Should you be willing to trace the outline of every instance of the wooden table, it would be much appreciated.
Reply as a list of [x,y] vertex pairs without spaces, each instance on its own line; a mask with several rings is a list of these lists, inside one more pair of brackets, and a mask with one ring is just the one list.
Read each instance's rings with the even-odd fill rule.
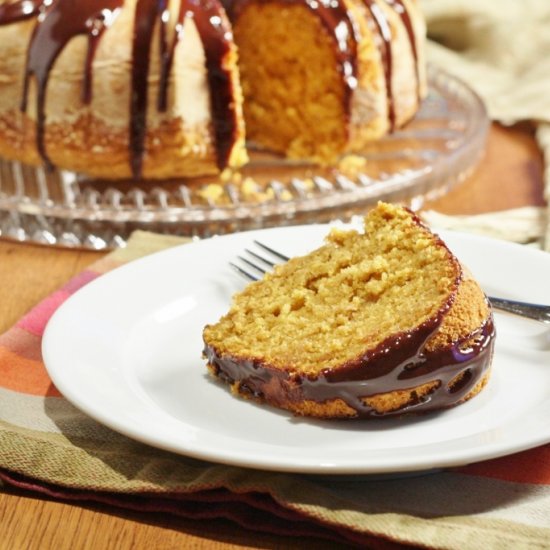
[[[105,506],[80,504],[64,504],[5,487],[0,489],[0,549],[93,548],[187,548],[303,548],[307,541],[297,541],[289,537],[279,537],[247,532],[227,521],[189,521],[150,514],[129,513]],[[513,208],[528,205],[543,205],[542,159],[528,127],[503,128],[494,124],[490,132],[487,152],[475,174],[444,197],[425,206],[450,214],[469,214]],[[103,254],[97,252],[50,249],[46,247],[0,241],[0,332],[6,330],[31,307]],[[308,547],[334,549],[334,545],[310,539]]]

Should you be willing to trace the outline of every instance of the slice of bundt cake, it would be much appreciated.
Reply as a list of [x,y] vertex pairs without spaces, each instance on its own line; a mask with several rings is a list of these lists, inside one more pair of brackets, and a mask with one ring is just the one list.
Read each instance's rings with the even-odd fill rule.
[[235,393],[304,415],[327,418],[375,417],[440,409],[460,403],[476,395],[488,381],[495,332],[490,307],[482,290],[440,239],[428,230],[412,212],[400,207],[381,203],[365,217],[364,232],[334,230],[328,235],[325,245],[305,256],[294,258],[234,296],[230,311],[215,324],[206,326],[203,335],[209,370],[218,378],[230,384]]

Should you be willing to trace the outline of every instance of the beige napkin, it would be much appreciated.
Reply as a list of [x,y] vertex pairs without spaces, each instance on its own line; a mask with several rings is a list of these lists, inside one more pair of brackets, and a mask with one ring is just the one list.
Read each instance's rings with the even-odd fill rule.
[[542,248],[547,224],[546,209],[542,207],[524,207],[475,215],[447,215],[431,210],[424,211],[420,213],[423,220],[430,225],[438,229],[447,229],[477,234],[523,244],[527,244],[537,248]]
[[[428,25],[428,60],[460,77],[476,90],[486,103],[491,119],[507,124],[528,120],[537,124],[537,140],[545,157],[545,195],[547,202],[550,197],[550,0],[420,0]],[[550,251],[550,209],[546,211],[545,233],[545,248]]]

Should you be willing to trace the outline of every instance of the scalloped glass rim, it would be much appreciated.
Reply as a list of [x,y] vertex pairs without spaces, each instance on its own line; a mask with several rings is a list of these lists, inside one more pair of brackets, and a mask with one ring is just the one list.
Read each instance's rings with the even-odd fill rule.
[[338,166],[322,167],[285,160],[260,151],[252,151],[252,162],[223,184],[217,176],[194,181],[108,182],[88,179],[78,174],[61,170],[52,172],[0,159],[0,237],[55,246],[107,249],[123,246],[133,230],[142,229],[168,234],[202,237],[264,227],[327,222],[336,219],[346,220],[379,200],[401,202],[417,210],[425,200],[440,196],[467,177],[475,167],[484,151],[489,121],[483,102],[466,84],[436,67],[428,68],[429,94],[415,118],[404,128],[374,143],[361,154],[345,158]]

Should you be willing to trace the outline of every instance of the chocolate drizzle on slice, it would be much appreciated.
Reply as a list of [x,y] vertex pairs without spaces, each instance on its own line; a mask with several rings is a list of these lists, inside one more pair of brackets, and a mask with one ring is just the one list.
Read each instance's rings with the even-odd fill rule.
[[57,58],[70,40],[79,35],[88,36],[88,50],[85,61],[82,97],[85,104],[91,100],[91,64],[97,43],[106,27],[112,22],[116,11],[121,5],[123,0],[58,0],[40,11],[27,54],[21,110],[26,111],[27,107],[30,77],[34,77],[36,87],[36,137],[37,149],[47,167],[51,168],[52,164],[46,152],[44,137],[46,91],[51,70]]
[[[440,409],[452,406],[462,401],[481,379],[488,369],[492,355],[495,330],[492,317],[489,317],[479,329],[447,347],[432,351],[425,351],[425,341],[407,357],[397,355],[392,351],[387,354],[385,364],[381,362],[376,366],[365,360],[362,378],[345,377],[345,370],[336,369],[337,377],[319,376],[316,380],[303,379],[302,384],[302,394],[304,398],[320,402],[330,399],[339,398],[356,411],[357,417],[382,416],[365,402],[365,398],[394,391],[405,390],[430,383],[434,384],[427,394],[414,400],[395,410],[384,413],[384,416],[400,414],[413,410],[424,411]],[[468,342],[473,342],[466,350],[463,345]]]
[[25,20],[37,16],[45,2],[45,0],[19,0],[11,3],[4,3],[0,5],[0,25],[5,25]]
[[[483,379],[490,366],[494,347],[495,329],[492,314],[487,302],[488,317],[476,329],[450,342],[431,348],[429,344],[439,332],[447,316],[451,314],[463,281],[462,267],[439,237],[434,236],[436,244],[446,250],[455,266],[454,280],[445,299],[439,304],[434,304],[431,314],[416,326],[397,331],[360,355],[314,374],[308,374],[291,364],[287,367],[275,366],[276,359],[232,356],[228,353],[220,353],[205,341],[204,355],[210,369],[217,377],[234,386],[238,391],[279,407],[292,410],[308,402],[323,404],[340,399],[351,409],[353,418],[365,418],[398,415],[411,411],[422,412],[450,407],[462,402]],[[368,404],[368,398],[398,391],[410,391],[410,399],[398,408],[381,413]],[[424,228],[423,222],[412,212],[412,222]]]
[[[340,399],[355,412],[354,418],[367,418],[400,415],[407,412],[426,412],[454,406],[465,399],[487,372],[492,360],[495,332],[493,319],[490,315],[480,328],[449,346],[430,352],[425,349],[428,324],[409,338],[407,333],[396,335],[393,340],[409,341],[400,349],[391,347],[394,342],[386,341],[372,354],[378,356],[374,362],[365,357],[351,365],[336,369],[330,374],[326,372],[314,378],[294,374],[250,360],[218,355],[211,346],[206,346],[204,353],[214,374],[229,384],[238,383],[239,392],[287,409],[290,404],[311,401],[319,403]],[[401,407],[381,414],[366,403],[365,398],[401,390],[409,390],[430,382],[434,385],[426,395],[417,396],[412,392],[412,399]],[[438,329],[438,324],[427,339]]]

